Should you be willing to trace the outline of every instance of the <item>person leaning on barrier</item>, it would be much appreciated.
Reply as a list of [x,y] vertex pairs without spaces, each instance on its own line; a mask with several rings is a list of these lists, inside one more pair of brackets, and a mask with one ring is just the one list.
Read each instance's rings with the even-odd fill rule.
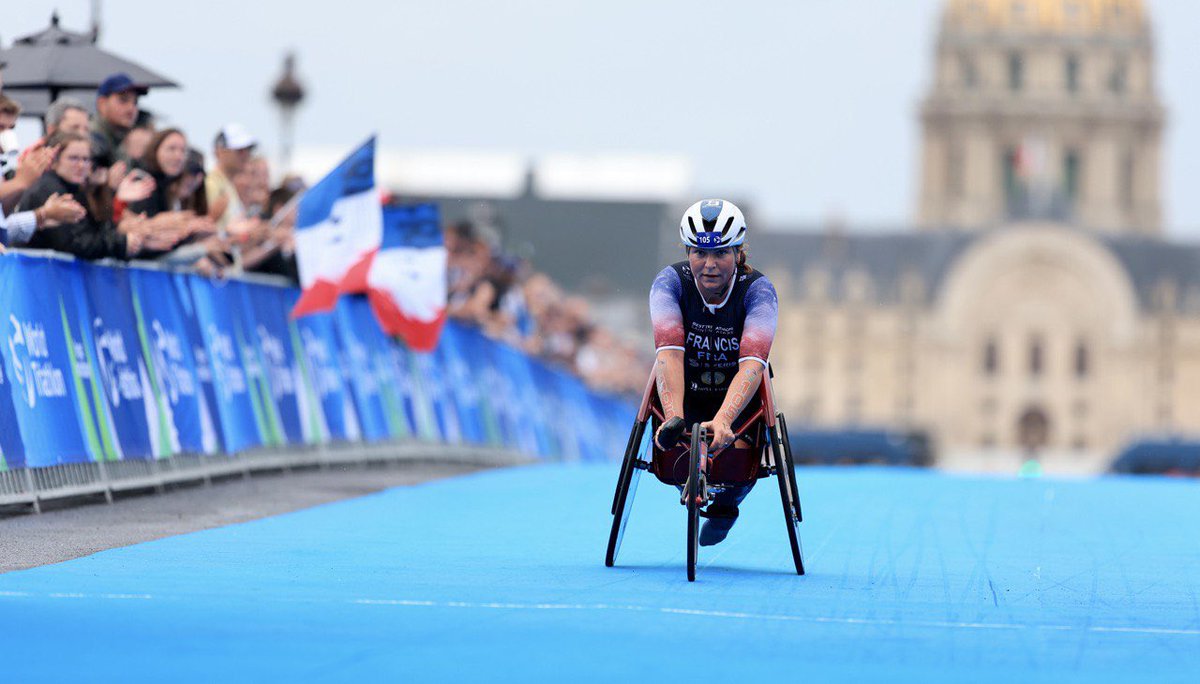
[[141,215],[147,219],[147,232],[174,234],[178,247],[170,252],[165,251],[143,250],[139,257],[145,259],[157,259],[194,261],[204,251],[189,248],[184,253],[179,250],[212,234],[215,229],[211,220],[202,212],[198,215],[190,205],[202,180],[202,173],[196,174],[195,164],[188,166],[189,150],[186,137],[180,129],[169,128],[156,133],[151,139],[141,158],[133,162],[132,176],[142,173],[147,174],[154,182],[153,190],[146,198],[129,204],[122,209],[123,203],[117,202],[122,217],[125,213]]
[[29,210],[17,212],[8,217],[0,207],[0,253],[4,252],[6,247],[17,246],[27,243],[37,230],[75,222],[81,219],[86,213],[85,208],[71,196],[62,194],[51,194],[42,205]]
[[44,148],[46,140],[60,131],[68,132],[86,136],[90,133],[90,115],[82,103],[72,98],[63,96],[57,99],[49,106],[43,118],[45,134],[22,151],[20,157],[22,159]]
[[[47,147],[60,149],[53,166],[23,195],[18,210],[39,208],[56,195],[68,195],[86,210],[81,218],[36,232],[28,242],[30,248],[49,249],[66,253],[85,259],[133,257],[144,248],[164,249],[174,245],[175,236],[161,236],[148,231],[144,217],[134,215],[125,217],[118,226],[112,221],[97,216],[87,197],[87,186],[91,169],[91,142],[84,136],[60,132],[48,141]],[[127,202],[143,199],[154,188],[153,179],[130,176],[123,181],[116,196]]]

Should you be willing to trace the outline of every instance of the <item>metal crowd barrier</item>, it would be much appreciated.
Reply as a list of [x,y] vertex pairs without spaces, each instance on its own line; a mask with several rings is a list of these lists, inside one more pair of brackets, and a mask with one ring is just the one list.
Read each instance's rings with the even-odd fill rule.
[[412,462],[458,463],[485,466],[519,465],[534,462],[533,457],[503,449],[414,441],[395,441],[375,443],[339,443],[300,448],[294,447],[250,450],[236,455],[180,455],[154,460],[74,463],[34,468],[24,468],[0,472],[0,507],[28,506],[33,513],[41,513],[43,502],[80,497],[103,495],[109,504],[121,492],[153,490],[161,493],[169,485],[193,483],[211,484],[212,480],[233,476],[250,477],[253,473],[312,468],[325,469],[335,465],[361,465]]

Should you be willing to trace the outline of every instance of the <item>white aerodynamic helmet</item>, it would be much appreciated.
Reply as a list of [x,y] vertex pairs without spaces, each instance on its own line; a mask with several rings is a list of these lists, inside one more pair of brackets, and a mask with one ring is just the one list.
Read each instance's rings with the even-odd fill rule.
[[680,239],[685,246],[703,249],[715,249],[739,246],[744,243],[747,227],[741,210],[731,202],[719,199],[704,199],[690,206],[684,214],[680,223]]

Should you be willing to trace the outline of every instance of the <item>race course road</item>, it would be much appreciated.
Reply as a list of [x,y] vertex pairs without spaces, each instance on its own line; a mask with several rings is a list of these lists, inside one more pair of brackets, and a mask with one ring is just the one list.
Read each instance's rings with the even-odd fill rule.
[[0,577],[3,681],[363,681],[698,680],[779,681],[1200,681],[1200,482],[1120,478],[1071,481],[982,479],[916,471],[876,469],[800,469],[807,576],[792,573],[776,483],[764,480],[744,504],[742,518],[724,544],[702,550],[697,583],[685,581],[685,516],[674,490],[643,476],[617,568],[602,565],[617,464],[598,466],[538,466],[497,470],[384,492],[256,521],[162,539]]

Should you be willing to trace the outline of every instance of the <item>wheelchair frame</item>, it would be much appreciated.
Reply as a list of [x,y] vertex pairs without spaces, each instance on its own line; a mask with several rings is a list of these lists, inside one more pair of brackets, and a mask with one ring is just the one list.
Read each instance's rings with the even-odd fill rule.
[[[773,374],[769,366],[758,389],[760,405],[742,424],[734,429],[735,440],[755,436],[750,430],[762,429],[767,439],[754,439],[755,447],[760,449],[756,479],[776,475],[795,569],[798,575],[805,574],[799,524],[803,521],[791,447],[783,414],[777,411],[771,381]],[[608,568],[614,566],[630,515],[641,471],[651,469],[658,449],[652,438],[648,440],[648,454],[642,454],[642,445],[647,427],[654,434],[664,417],[656,388],[656,373],[652,369],[625,451],[611,508],[613,519],[608,542],[605,563]],[[694,581],[699,547],[699,516],[723,483],[709,483],[708,476],[711,461],[704,431],[697,422],[690,429],[688,476],[682,487],[681,503],[687,507],[687,573],[689,581]]]

